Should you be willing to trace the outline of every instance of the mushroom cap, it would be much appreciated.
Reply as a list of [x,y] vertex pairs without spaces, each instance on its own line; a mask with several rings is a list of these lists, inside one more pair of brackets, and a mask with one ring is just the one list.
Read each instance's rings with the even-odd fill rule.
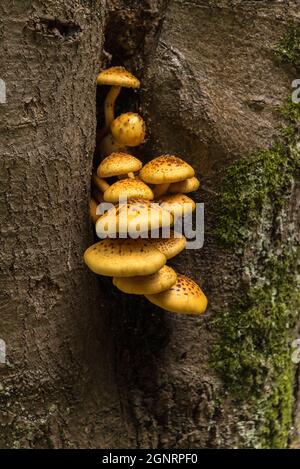
[[178,235],[180,234],[176,233],[176,237],[174,236],[174,232],[171,232],[171,236],[168,238],[159,238],[155,239],[153,238],[150,240],[153,246],[155,247],[166,256],[167,259],[170,259],[174,257],[178,254],[185,248],[186,244],[186,238],[182,235]]
[[140,170],[142,166],[142,162],[135,157],[129,154],[122,152],[113,152],[103,160],[98,167],[97,172],[97,176],[105,178],[126,174],[132,172],[136,172]]
[[115,66],[101,71],[97,77],[97,84],[101,85],[105,85],[118,86],[130,88],[140,88],[140,81],[133,75],[123,67],[119,66]]
[[93,197],[92,199],[91,197],[89,207],[89,211],[90,217],[94,224],[99,219],[100,215],[96,215],[98,214],[96,213],[98,204]]
[[118,203],[121,196],[128,198],[126,199],[135,198],[141,198],[147,200],[153,200],[154,197],[153,192],[143,181],[137,179],[129,178],[125,178],[117,181],[110,186],[104,193],[104,201],[114,203]]
[[[146,233],[151,230],[156,230],[162,227],[168,227],[172,225],[173,221],[173,217],[169,212],[164,210],[157,204],[141,199],[132,199],[126,203],[118,204],[109,210],[99,218],[96,224],[96,232],[99,237],[114,236],[118,233],[123,235],[127,234]],[[152,239],[147,241],[151,244]]]
[[187,163],[181,159],[175,156],[171,155],[162,155],[150,161],[141,169],[140,174],[141,179],[148,183],[157,184],[171,183],[181,181],[194,176],[195,173],[193,168]]
[[178,274],[176,283],[169,289],[163,292],[153,295],[145,295],[148,300],[154,304],[168,311],[176,313],[187,314],[203,314],[206,309],[208,301],[205,295],[199,286],[192,280],[184,275]]
[[157,201],[161,206],[163,208],[173,214],[174,217],[185,216],[191,213],[195,210],[196,204],[191,198],[184,194],[167,194],[160,197]]
[[177,273],[170,267],[165,264],[162,268],[155,273],[147,276],[123,277],[113,277],[113,284],[120,290],[125,293],[142,295],[159,293],[168,289],[175,284],[177,277]]
[[123,277],[149,275],[156,272],[166,263],[166,259],[164,255],[145,240],[122,239],[105,239],[89,247],[84,254],[84,260],[86,264],[94,273],[106,276],[112,276]]
[[191,178],[186,179],[183,181],[177,182],[170,184],[169,189],[168,187],[168,192],[173,193],[189,193],[198,190],[198,189],[200,185],[200,181],[195,177],[191,177]]
[[139,114],[131,112],[127,112],[122,114],[115,119],[114,120],[111,125],[111,132],[114,140],[119,144],[132,147],[140,145],[145,139],[145,131],[146,133],[145,123],[143,119]]

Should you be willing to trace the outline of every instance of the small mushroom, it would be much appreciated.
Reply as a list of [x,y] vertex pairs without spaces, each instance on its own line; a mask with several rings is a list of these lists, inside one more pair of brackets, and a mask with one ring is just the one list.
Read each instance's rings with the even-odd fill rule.
[[160,197],[157,201],[161,206],[163,208],[171,213],[175,217],[173,218],[181,217],[185,216],[191,213],[195,210],[196,206],[195,202],[191,198],[184,194],[167,194]]
[[111,88],[106,97],[104,106],[105,114],[105,126],[102,132],[103,135],[109,130],[110,126],[114,119],[114,108],[115,102],[121,90],[121,87],[134,88],[140,88],[140,81],[129,72],[123,67],[117,66],[102,71],[98,74],[97,79],[97,85],[110,85]]
[[84,260],[86,264],[94,273],[106,276],[126,277],[135,276],[143,276],[152,274],[158,271],[166,262],[166,257],[159,251],[144,240],[124,239],[125,240],[117,239],[105,239],[89,247],[84,254]]
[[142,180],[148,183],[156,185],[154,192],[155,197],[158,197],[168,191],[170,183],[178,182],[193,177],[195,173],[193,168],[187,163],[181,159],[175,156],[166,154],[158,157],[145,164],[139,173]]
[[105,178],[117,176],[122,176],[127,174],[129,178],[130,177],[134,178],[134,173],[140,170],[142,166],[142,162],[135,157],[129,154],[122,152],[114,152],[108,156],[102,161],[98,167],[97,171],[97,175],[101,178]]
[[105,202],[117,203],[123,197],[127,197],[127,199],[136,198],[141,198],[147,200],[153,200],[154,196],[152,191],[150,187],[146,185],[143,181],[130,178],[118,180],[107,188],[103,196]]
[[206,310],[208,301],[205,295],[199,286],[192,280],[184,275],[178,274],[176,283],[169,289],[163,292],[153,295],[145,295],[149,301],[165,310],[176,313],[202,315]]
[[168,289],[175,284],[177,278],[177,274],[170,266],[164,265],[159,271],[153,274],[147,276],[123,277],[113,277],[113,284],[120,290],[125,293],[138,295],[155,294],[159,293]]
[[189,193],[195,191],[197,191],[200,185],[200,181],[195,177],[191,177],[191,178],[186,179],[183,181],[172,183],[170,185],[168,189],[168,192],[173,193],[185,193],[183,194]]
[[111,133],[114,140],[117,143],[125,146],[134,147],[139,145],[144,142],[145,138],[145,123],[143,119],[140,115],[136,113],[129,112],[120,115],[112,122],[111,127]]
[[[169,227],[173,224],[173,216],[168,212],[161,208],[159,205],[143,199],[133,199],[126,203],[118,204],[109,210],[99,218],[96,224],[96,231],[99,238],[108,237],[116,237],[116,234],[127,237],[131,234],[148,234],[149,230],[154,231],[160,228]],[[152,244],[153,239],[148,239],[149,244]],[[162,252],[162,249],[157,248]],[[155,244],[152,245],[156,248]]]
[[186,246],[186,238],[182,235],[176,233],[176,237],[172,231],[169,238],[160,238],[148,240],[152,243],[153,247],[154,246],[161,252],[165,255],[167,259],[171,259],[181,252]]

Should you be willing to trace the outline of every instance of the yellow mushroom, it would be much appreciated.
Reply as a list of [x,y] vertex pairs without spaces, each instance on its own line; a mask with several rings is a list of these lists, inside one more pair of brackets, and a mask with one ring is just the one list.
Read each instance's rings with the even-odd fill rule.
[[[159,205],[143,199],[133,199],[126,203],[118,204],[109,210],[99,218],[96,224],[96,231],[99,238],[108,237],[115,237],[117,235],[128,238],[128,234],[137,237],[143,234],[148,237],[148,232],[157,230],[160,228],[169,228],[173,223],[173,216],[168,212],[161,208]],[[158,246],[156,246],[152,239],[148,239],[148,242],[165,255],[162,249]]]
[[179,182],[171,183],[168,189],[168,192],[173,193],[184,193],[184,194],[196,191],[199,187],[200,186],[200,182],[196,177],[192,177]]
[[170,237],[166,238],[153,238],[149,240],[152,244],[155,247],[166,256],[167,259],[171,259],[180,253],[186,246],[186,238],[182,235],[178,233],[171,232]]
[[102,132],[104,135],[109,129],[111,124],[114,119],[114,108],[115,102],[121,90],[121,87],[134,88],[140,88],[140,81],[129,72],[123,67],[117,66],[102,71],[98,74],[97,79],[97,85],[110,85],[111,88],[106,97],[104,106],[105,116],[105,126]]
[[135,179],[130,178],[126,178],[115,182],[104,191],[103,197],[105,202],[118,203],[122,197],[126,197],[127,199],[136,198],[141,198],[147,200],[153,200],[154,196],[152,191],[150,187],[146,185],[143,181]]
[[175,156],[166,154],[168,155],[162,155],[148,162],[140,171],[140,178],[145,182],[156,185],[154,192],[155,197],[158,197],[168,191],[170,183],[178,182],[193,177],[195,173],[193,168],[187,163],[181,159]]
[[208,301],[205,295],[199,286],[192,280],[184,275],[178,274],[176,283],[169,289],[160,293],[152,295],[145,295],[150,302],[170,312],[193,315],[191,314],[198,315],[203,314],[206,310]]
[[97,173],[98,177],[103,178],[128,175],[128,177],[134,178],[134,173],[138,171],[142,168],[142,162],[134,156],[127,153],[121,152],[114,152],[105,158],[100,164],[97,169]]
[[111,276],[124,277],[150,275],[158,271],[166,262],[166,257],[159,251],[144,240],[139,239],[135,240],[133,239],[105,239],[87,248],[84,254],[84,260],[86,264],[94,273],[106,276]]
[[142,295],[151,294],[155,294],[159,293],[168,289],[175,284],[177,277],[176,272],[169,266],[165,265],[157,272],[153,274],[147,276],[123,277],[113,277],[113,284],[120,290],[125,293],[132,294]]
[[132,147],[137,146],[144,142],[146,129],[144,120],[140,115],[136,113],[129,112],[120,115],[112,122],[111,127],[111,133],[114,141],[121,145]]
[[178,217],[183,217],[191,213],[195,210],[196,206],[195,202],[191,198],[184,194],[166,194],[162,196],[156,201],[161,205],[161,207],[168,211],[173,215],[175,219]]

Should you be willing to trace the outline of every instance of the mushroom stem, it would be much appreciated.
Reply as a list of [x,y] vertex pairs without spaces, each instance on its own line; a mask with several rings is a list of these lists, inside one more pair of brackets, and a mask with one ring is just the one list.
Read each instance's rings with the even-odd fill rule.
[[118,175],[118,179],[120,180],[129,178],[132,179],[136,179],[136,178],[133,172],[130,172],[126,174]]
[[[111,134],[107,134],[100,142],[99,148],[101,153],[102,157],[106,157],[107,156],[114,152],[122,151],[126,151],[126,147],[114,141],[114,140]],[[98,134],[98,138],[100,138],[99,136]]]
[[121,90],[121,86],[112,86],[109,91],[106,97],[104,105],[105,123],[105,125],[101,133],[103,132],[103,137],[109,131],[111,123],[113,122],[114,118],[114,108],[115,102]]
[[155,198],[159,197],[167,192],[168,189],[170,185],[169,183],[164,183],[166,184],[157,184],[153,190],[154,196]]
[[111,186],[102,178],[99,178],[95,173],[92,177],[93,182],[98,189],[103,193]]

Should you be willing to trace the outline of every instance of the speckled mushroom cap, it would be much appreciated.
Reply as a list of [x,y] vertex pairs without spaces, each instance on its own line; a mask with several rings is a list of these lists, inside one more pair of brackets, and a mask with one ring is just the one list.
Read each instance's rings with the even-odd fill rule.
[[195,177],[191,177],[183,181],[177,182],[170,184],[169,189],[168,187],[168,192],[173,193],[189,193],[198,190],[198,189],[200,185],[200,181]]
[[168,194],[160,197],[157,201],[161,206],[163,208],[173,214],[174,217],[182,216],[186,216],[194,211],[196,206],[194,201],[191,198],[184,194]]
[[98,167],[97,172],[97,176],[105,178],[126,174],[132,172],[136,172],[140,170],[142,166],[142,162],[137,158],[132,155],[122,152],[113,152],[103,160]]
[[139,145],[144,142],[146,130],[144,121],[142,117],[136,113],[128,112],[122,114],[115,119],[114,120],[111,125],[111,132],[114,140],[118,143],[125,146],[134,147]]
[[143,181],[137,179],[127,178],[118,181],[112,184],[104,193],[103,197],[105,202],[118,203],[121,196],[128,198],[126,199],[137,198],[141,198],[147,200],[153,200],[154,196],[152,191],[150,187],[146,185]]
[[120,290],[125,293],[142,295],[149,294],[154,294],[159,293],[168,289],[175,284],[177,277],[176,272],[169,266],[165,265],[157,272],[151,275],[146,276],[130,277],[125,278],[123,277],[113,277],[113,284]]
[[194,169],[187,163],[181,159],[175,156],[171,155],[163,155],[154,159],[149,162],[141,169],[140,174],[141,179],[148,183],[157,184],[171,183],[181,181],[194,176]]
[[174,236],[174,232],[171,232],[171,236],[168,238],[161,238],[153,239],[149,240],[152,244],[155,247],[166,256],[167,259],[170,259],[174,257],[178,254],[185,248],[186,244],[186,238],[182,235],[176,233],[176,237]]
[[207,307],[207,298],[199,286],[192,280],[184,275],[178,274],[176,283],[169,289],[163,292],[153,295],[145,295],[148,300],[154,304],[168,311],[176,313],[187,314],[191,314],[199,315],[204,313]]
[[97,83],[100,85],[105,85],[118,86],[130,88],[140,88],[140,81],[133,75],[123,67],[117,66],[116,67],[112,67],[102,71],[98,74],[97,79]]
[[170,227],[173,223],[173,217],[169,212],[162,209],[159,205],[143,199],[133,199],[125,203],[118,204],[109,210],[99,218],[96,224],[96,231],[99,238],[114,236],[117,234],[127,235],[127,233],[132,234],[132,235],[146,233],[151,230],[156,230],[162,227]]
[[105,239],[89,247],[84,254],[84,260],[87,265],[94,273],[106,276],[126,277],[148,275],[155,273],[166,263],[166,259],[164,255],[145,240],[122,239]]

